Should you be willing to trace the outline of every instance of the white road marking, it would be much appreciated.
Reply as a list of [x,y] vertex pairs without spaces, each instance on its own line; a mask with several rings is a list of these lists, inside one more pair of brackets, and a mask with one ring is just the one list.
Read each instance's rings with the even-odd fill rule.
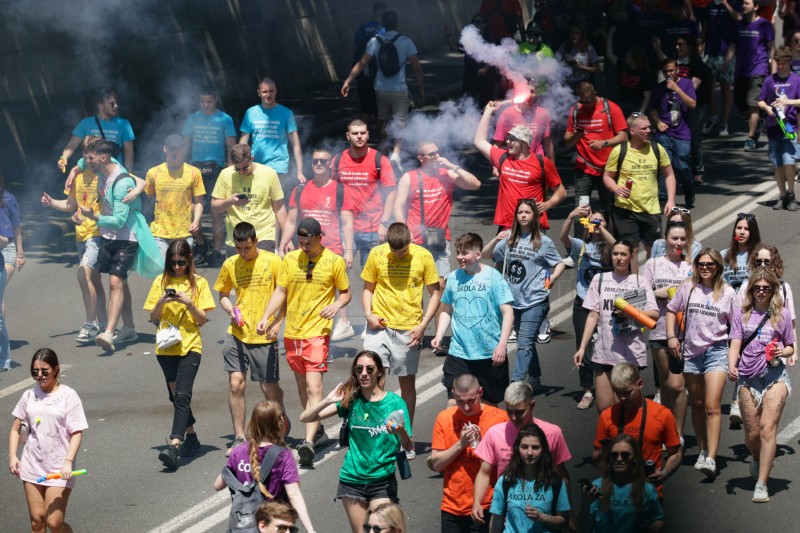
[[777,436],[777,445],[789,445],[794,437],[795,438],[800,431],[800,416],[786,426]]
[[[33,379],[29,377],[15,384],[0,390],[0,399],[10,395],[20,390],[25,389],[29,387],[33,387],[37,383]],[[74,365],[68,364],[59,365],[62,370],[66,370]]]

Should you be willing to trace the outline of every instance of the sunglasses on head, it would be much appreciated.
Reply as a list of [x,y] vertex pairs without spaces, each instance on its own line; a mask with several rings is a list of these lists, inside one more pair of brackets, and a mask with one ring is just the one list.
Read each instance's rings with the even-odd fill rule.
[[633,453],[625,451],[626,452],[615,452],[611,451],[613,452],[610,452],[611,459],[615,461],[621,459],[627,462],[631,460],[633,456]]
[[169,262],[174,266],[183,267],[184,267],[189,263],[185,260],[173,260]]
[[50,370],[45,368],[39,369],[35,368],[31,370],[31,376],[35,378],[40,374],[44,377],[45,377],[49,376]]
[[314,165],[323,165],[323,166],[329,163],[330,159],[314,159],[312,160]]
[[376,368],[377,367],[371,366],[356,365],[355,370],[356,374],[361,374],[365,369],[367,373],[366,374],[371,375],[375,372]]
[[673,213],[679,213],[686,214],[690,214],[690,210],[685,208],[675,207],[673,207],[671,211]]
[[738,213],[737,216],[737,221],[744,219],[745,219],[749,222],[754,221],[756,220],[756,216],[754,214],[742,213]]

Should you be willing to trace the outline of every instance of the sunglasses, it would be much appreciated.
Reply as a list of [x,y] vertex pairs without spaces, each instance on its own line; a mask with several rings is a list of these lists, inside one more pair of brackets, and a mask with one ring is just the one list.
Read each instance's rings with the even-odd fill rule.
[[631,460],[633,456],[634,455],[630,452],[615,452],[610,452],[611,459],[615,461],[621,459],[627,462]]
[[32,372],[31,373],[32,377],[36,378],[40,374],[44,377],[45,377],[49,376],[50,370],[45,368],[41,369],[37,369],[35,368],[30,371]]
[[759,293],[767,293],[772,292],[772,287],[770,286],[765,286],[755,285],[751,288],[754,293],[758,292]]
[[718,265],[714,262],[698,262],[696,266],[700,269],[713,269]]
[[185,260],[172,260],[174,261],[170,261],[170,262],[173,266],[184,267],[189,263]]
[[373,525],[371,526],[367,524],[365,524],[361,527],[363,527],[363,532],[366,533],[381,533],[385,530],[384,529],[377,525]]
[[323,166],[329,163],[330,161],[330,159],[314,159],[312,160],[314,165],[323,165]]
[[421,156],[426,156],[430,158],[435,158],[439,156],[439,151],[432,151],[432,152],[421,154]]
[[769,259],[758,259],[754,260],[754,265],[759,266],[767,266],[771,265],[772,261]]
[[313,277],[313,270],[316,264],[315,262],[311,261],[309,261],[307,266],[306,273],[306,281],[311,281]]
[[371,375],[375,372],[376,368],[377,367],[371,366],[367,366],[359,365],[355,367],[355,373],[357,374],[361,374],[365,369],[367,373],[366,374]]
[[299,529],[297,526],[283,525],[275,525],[275,530],[276,528],[277,533],[298,533]]
[[506,142],[507,143],[520,142],[520,140],[514,136],[508,135],[505,140]]
[[686,214],[690,214],[690,210],[685,208],[675,207],[673,207],[671,211],[673,213],[679,213]]
[[742,213],[738,213],[737,216],[736,220],[738,221],[744,219],[745,219],[750,222],[751,221],[755,221],[757,217],[753,214]]

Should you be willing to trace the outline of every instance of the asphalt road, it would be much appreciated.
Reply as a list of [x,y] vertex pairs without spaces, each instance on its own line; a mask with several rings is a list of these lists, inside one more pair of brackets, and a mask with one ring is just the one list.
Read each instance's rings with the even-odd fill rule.
[[[226,461],[223,453],[232,431],[227,404],[227,376],[223,371],[220,350],[227,322],[220,311],[213,312],[203,329],[204,353],[192,400],[202,452],[174,472],[164,471],[156,456],[170,430],[172,409],[168,401],[162,374],[153,355],[154,332],[141,308],[150,282],[134,276],[130,279],[140,340],[107,357],[94,346],[80,347],[72,340],[84,316],[75,276],[74,243],[53,222],[58,215],[32,209],[23,214],[26,228],[37,228],[39,244],[27,246],[28,265],[12,279],[6,293],[6,310],[16,367],[0,376],[0,411],[10,413],[23,391],[33,385],[26,370],[34,349],[48,345],[56,350],[66,367],[62,381],[79,391],[89,423],[77,462],[90,473],[79,480],[70,500],[68,519],[76,532],[225,531],[228,494],[213,492],[212,482]],[[781,445],[769,485],[772,502],[758,506],[750,501],[752,489],[742,431],[723,430],[718,465],[721,474],[712,482],[691,468],[697,453],[688,421],[685,464],[664,488],[668,531],[701,531],[790,530],[799,515],[794,509],[793,480],[800,478],[800,466],[792,457],[800,444],[800,402],[795,395],[789,401],[779,428]],[[758,216],[763,241],[775,243],[783,253],[788,283],[800,288],[800,273],[791,266],[800,260],[797,231],[800,214],[771,210],[776,194],[764,146],[755,155],[741,152],[742,136],[707,141],[708,184],[698,191],[695,228],[705,246],[727,247],[736,212],[752,212]],[[539,346],[544,374],[544,392],[538,395],[535,415],[562,427],[573,457],[568,466],[574,479],[596,475],[589,461],[597,411],[579,412],[575,407],[581,392],[571,362],[575,342],[570,319],[574,271],[569,271],[553,289],[550,314],[555,330],[552,343]],[[412,464],[413,478],[400,483],[400,498],[409,515],[411,532],[438,531],[441,478],[425,467],[434,417],[446,404],[440,373],[441,360],[425,349],[418,379],[418,409],[414,430],[418,456]],[[315,469],[302,472],[301,483],[317,532],[348,532],[342,504],[332,502],[343,454],[336,448],[319,455]],[[451,225],[454,236],[470,229],[487,239],[495,232],[491,222],[496,186],[484,168],[478,173],[486,183],[480,191],[459,197]],[[4,501],[0,531],[24,531],[29,526],[22,484],[7,472],[0,476],[0,501]],[[346,376],[353,356],[360,347],[359,337],[334,346],[334,360],[325,379],[326,392]],[[301,435],[299,400],[289,368],[282,364],[287,409],[295,424],[292,437]],[[552,236],[556,234],[568,210],[566,206],[554,211]],[[247,390],[248,411],[260,398],[259,389],[251,384]],[[355,324],[364,324],[357,298],[349,308]],[[565,157],[559,164],[565,183],[571,184],[571,166]],[[355,294],[360,294],[361,284],[356,270],[350,274]],[[202,268],[199,272],[213,283],[218,272]],[[647,394],[653,394],[652,373],[646,371]],[[338,433],[337,423],[327,423],[330,436]],[[396,379],[388,379],[389,388],[397,389]],[[7,448],[3,447],[2,459],[7,462]]]

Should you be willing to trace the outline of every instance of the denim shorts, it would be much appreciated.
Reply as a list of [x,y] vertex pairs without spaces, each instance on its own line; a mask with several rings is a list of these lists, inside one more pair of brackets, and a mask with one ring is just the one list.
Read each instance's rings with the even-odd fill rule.
[[84,241],[76,243],[80,266],[84,266],[95,270],[97,266],[99,249],[102,238],[100,237],[91,237]]
[[1,252],[3,257],[4,263],[9,265],[16,266],[17,250],[16,244],[10,239],[8,244],[2,248]]
[[397,490],[397,480],[394,473],[380,480],[366,483],[353,483],[340,480],[335,498],[335,500],[341,499],[345,497],[359,501],[368,503],[373,500],[389,498],[393,503],[398,503]]
[[787,140],[781,133],[780,137],[768,139],[768,144],[769,156],[774,168],[790,165],[794,166],[800,156],[800,149],[796,141]]
[[749,388],[751,394],[756,404],[756,409],[761,405],[763,398],[763,394],[773,385],[779,382],[783,382],[787,388],[789,397],[791,396],[792,386],[785,365],[782,364],[774,367],[768,365],[759,375],[751,377],[746,377],[740,376],[737,385],[737,398],[738,392],[741,388],[745,387]]
[[727,343],[723,342],[715,344],[710,347],[702,354],[689,359],[685,359],[684,373],[695,374],[705,374],[718,371],[727,373],[728,368],[727,347]]

